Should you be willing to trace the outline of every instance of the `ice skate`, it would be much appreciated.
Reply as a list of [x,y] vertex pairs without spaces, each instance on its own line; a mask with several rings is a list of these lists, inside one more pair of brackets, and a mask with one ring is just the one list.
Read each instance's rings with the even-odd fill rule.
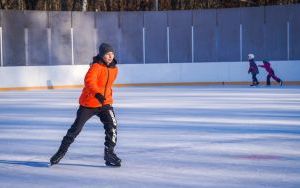
[[258,86],[259,84],[259,82],[256,82],[250,85],[251,86]]
[[104,153],[104,158],[106,166],[119,167],[121,166],[121,159],[115,154],[113,149],[105,148]]
[[66,149],[61,149],[61,148],[51,157],[50,162],[50,164],[51,166],[59,163],[59,161],[63,158],[67,151]]

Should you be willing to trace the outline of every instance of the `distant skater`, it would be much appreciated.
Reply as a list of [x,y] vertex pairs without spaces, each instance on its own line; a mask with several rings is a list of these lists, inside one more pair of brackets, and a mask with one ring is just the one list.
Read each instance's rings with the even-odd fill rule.
[[254,60],[254,56],[255,58],[254,54],[248,54],[248,58],[249,64],[248,74],[251,73],[252,77],[252,84],[249,86],[255,86],[259,85],[259,83],[256,76],[257,76],[258,73],[259,75],[259,71],[257,66]]
[[272,78],[282,86],[283,84],[282,80],[278,77],[276,76],[274,71],[271,66],[271,65],[268,61],[264,60],[263,61],[263,65],[257,65],[260,67],[265,68],[265,69],[268,73],[267,78],[266,85],[269,86],[271,85],[270,78]]
[[100,46],[98,55],[94,57],[89,69],[85,76],[84,85],[79,101],[80,106],[78,110],[76,119],[63,138],[60,146],[57,152],[51,157],[50,162],[51,165],[57,164],[63,158],[71,144],[73,143],[75,138],[78,136],[86,122],[94,115],[98,116],[101,122],[103,123],[105,131],[105,139],[104,158],[106,166],[121,166],[121,159],[115,154],[114,150],[117,140],[117,123],[112,105],[113,104],[112,91],[112,86],[118,74],[117,62],[115,58],[115,53],[112,47],[109,44],[103,43]]

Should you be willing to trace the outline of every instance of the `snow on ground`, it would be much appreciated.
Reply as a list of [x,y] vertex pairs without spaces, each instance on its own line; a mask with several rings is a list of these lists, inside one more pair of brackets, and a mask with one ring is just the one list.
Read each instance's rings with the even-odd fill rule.
[[62,138],[74,120],[78,104],[79,90],[18,91],[0,92],[0,188],[7,188],[29,187],[36,188],[47,187],[51,188],[62,187],[114,187],[156,187],[170,188],[183,187],[241,187],[245,188],[262,187],[300,187],[300,87],[285,86],[281,87],[276,86],[251,88],[246,86],[188,86],[183,87],[137,87],[115,88],[115,109],[119,123],[117,152],[123,161],[121,168],[104,167],[103,154],[104,130],[98,119],[94,117],[88,122],[59,165],[48,167],[48,160],[56,151]]

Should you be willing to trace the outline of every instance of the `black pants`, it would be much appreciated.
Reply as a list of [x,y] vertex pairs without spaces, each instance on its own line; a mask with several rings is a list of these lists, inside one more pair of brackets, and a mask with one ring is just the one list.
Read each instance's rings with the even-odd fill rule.
[[115,115],[113,109],[114,108],[109,105],[107,105],[100,108],[89,108],[81,106],[79,108],[77,112],[77,116],[74,123],[72,125],[68,130],[62,141],[61,146],[66,149],[73,143],[75,138],[78,136],[86,122],[93,116],[96,115],[99,117],[104,126],[105,132],[105,141],[104,145],[112,150],[115,146],[117,141],[117,123],[115,117]]

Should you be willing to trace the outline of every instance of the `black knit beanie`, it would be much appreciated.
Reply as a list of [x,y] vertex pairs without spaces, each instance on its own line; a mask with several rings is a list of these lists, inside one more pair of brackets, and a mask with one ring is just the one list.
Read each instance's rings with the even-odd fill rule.
[[109,52],[113,52],[114,54],[114,50],[111,45],[110,45],[106,43],[102,43],[99,47],[99,54],[98,54],[100,58],[103,58],[104,55]]

